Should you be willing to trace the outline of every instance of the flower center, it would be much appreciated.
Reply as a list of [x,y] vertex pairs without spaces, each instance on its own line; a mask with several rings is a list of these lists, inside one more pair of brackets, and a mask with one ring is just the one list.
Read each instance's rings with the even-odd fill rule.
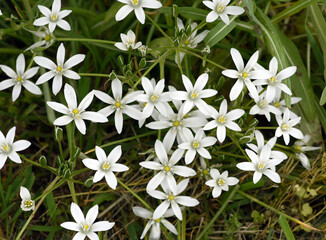
[[280,102],[276,102],[275,105],[275,107],[278,107],[276,108],[280,107]]
[[197,91],[193,91],[190,95],[190,98],[195,99],[199,96],[198,95]]
[[180,121],[177,120],[173,122],[173,126],[176,127],[178,127],[180,125]]
[[260,170],[264,168],[265,164],[261,163],[258,165],[258,167]]
[[174,196],[173,195],[169,195],[169,197],[168,197],[170,201],[174,200]]
[[79,114],[79,110],[76,108],[74,109],[73,109],[72,113],[75,115]]
[[110,164],[109,163],[105,163],[102,165],[102,169],[106,171],[107,170],[110,168]]
[[226,6],[221,4],[218,4],[216,8],[216,11],[220,13],[223,12]]
[[57,13],[52,13],[51,16],[51,21],[57,21]]
[[115,102],[115,107],[118,108],[122,107],[121,106],[121,103],[118,101]]
[[187,39],[184,43],[186,46],[190,44],[190,41]]
[[7,143],[3,143],[1,147],[0,148],[1,149],[5,152],[8,152],[6,153],[10,152],[11,148],[10,147]]
[[23,78],[22,80],[22,77],[19,76],[16,78],[17,82],[22,82]]
[[225,116],[223,115],[219,117],[218,120],[219,123],[225,123],[227,120]]
[[29,208],[33,206],[33,201],[29,200],[25,200],[23,203],[24,207]]
[[170,167],[169,166],[165,166],[164,169],[164,171],[169,172],[170,171]]
[[283,124],[281,128],[283,131],[287,131],[290,130],[291,126],[288,124]]
[[60,66],[58,66],[57,69],[58,72],[60,72],[64,69]]
[[217,180],[218,185],[220,186],[224,185],[226,181],[223,179],[221,178]]
[[83,225],[83,228],[84,232],[88,232],[90,228],[91,227],[87,224]]
[[135,43],[135,40],[130,38],[129,40],[128,38],[127,45],[129,47]]
[[45,41],[50,42],[52,38],[51,35],[46,35],[44,39]]
[[245,73],[241,73],[243,74],[241,75],[243,78],[247,78],[248,77],[248,73],[247,72],[243,72]]
[[264,99],[258,102],[258,106],[261,108],[266,107],[264,106],[268,105],[268,103],[266,99],[264,97]]
[[140,2],[138,0],[132,0],[133,5],[136,5]]
[[159,98],[160,97],[154,94],[151,96],[151,100],[154,102],[158,101]]
[[301,150],[301,146],[299,145],[295,145],[295,149],[300,150]]
[[272,83],[275,83],[276,81],[275,77],[271,77],[270,80]]
[[154,221],[158,223],[161,222],[161,218],[159,218]]
[[194,141],[192,145],[194,148],[199,148],[200,147],[200,143],[198,141]]
[[203,175],[208,175],[208,173],[209,173],[207,169],[203,169],[202,171]]

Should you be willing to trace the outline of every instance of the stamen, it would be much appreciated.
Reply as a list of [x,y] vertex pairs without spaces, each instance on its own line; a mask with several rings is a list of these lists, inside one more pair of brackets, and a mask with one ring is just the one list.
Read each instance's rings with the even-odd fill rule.
[[19,75],[16,80],[19,82],[23,81],[22,80],[22,79]]
[[75,110],[74,108],[72,112],[75,116],[76,115],[80,112],[79,111],[76,107]]
[[275,77],[271,77],[270,80],[272,83],[275,83],[276,80]]
[[169,195],[169,197],[168,197],[170,201],[174,200],[174,196],[173,195]]
[[121,106],[121,103],[118,101],[115,102],[115,107],[118,108],[122,107]]
[[51,35],[46,35],[44,39],[45,41],[50,42],[52,38]]
[[219,123],[225,123],[227,120],[225,116],[223,115],[219,117],[218,120]]
[[51,21],[56,21],[57,19],[57,14],[56,13],[52,13],[51,17]]
[[173,126],[176,127],[178,127],[180,124],[181,123],[177,120],[173,122]]
[[187,39],[184,43],[186,46],[190,44],[190,41],[188,40]]
[[220,13],[223,12],[226,6],[221,4],[218,4],[216,8],[216,11]]
[[192,99],[196,99],[198,96],[198,95],[197,91],[193,91],[190,95],[190,96]]
[[108,170],[110,168],[110,164],[106,163],[105,162],[102,166],[103,171],[104,170]]
[[194,148],[199,148],[200,147],[200,143],[198,141],[194,141],[192,145],[193,145]]
[[154,102],[156,102],[159,98],[160,97],[154,94],[151,96],[151,100]]
[[23,203],[26,208],[29,208],[33,206],[33,201],[29,200],[25,200],[24,203]]
[[203,169],[202,171],[203,175],[208,175],[208,173],[209,173],[207,169]]
[[276,102],[275,105],[275,107],[278,107],[276,108],[280,107],[280,102]]
[[220,186],[224,185],[226,181],[223,179],[221,178],[217,180],[218,185]]
[[249,77],[248,76],[248,74],[249,73],[246,72],[242,73],[242,77],[245,78]]
[[61,72],[62,71],[62,67],[60,66],[58,66],[57,69],[58,72]]
[[291,126],[288,124],[283,124],[281,128],[282,130],[286,131],[290,130]]
[[164,169],[164,171],[169,172],[170,171],[170,167],[169,166],[165,166]]

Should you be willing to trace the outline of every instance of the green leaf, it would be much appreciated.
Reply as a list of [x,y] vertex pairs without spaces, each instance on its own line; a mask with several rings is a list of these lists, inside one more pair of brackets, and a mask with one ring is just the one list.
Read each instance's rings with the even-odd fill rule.
[[[201,9],[192,7],[178,7],[178,14],[186,18],[192,19],[195,20],[205,20],[209,12],[206,10]],[[163,13],[172,15],[172,8],[170,7],[164,7],[160,9],[160,13]]]
[[207,46],[212,47],[216,44],[222,39],[230,32],[233,30],[236,25],[237,24],[233,21],[236,17],[237,16],[233,16],[230,20],[230,24],[228,25],[227,25],[223,22],[218,23],[213,29],[211,29],[207,35],[204,40]]
[[287,240],[295,240],[294,236],[290,227],[284,215],[281,215],[280,219],[278,221],[285,235]]
[[322,93],[319,104],[322,106],[323,105],[326,103],[326,87],[325,87]]
[[311,0],[309,1],[305,0],[301,0],[297,2],[290,7],[287,8],[271,19],[271,20],[272,23],[276,23],[286,18],[295,14],[304,9],[308,7],[312,4],[319,2],[321,0]]

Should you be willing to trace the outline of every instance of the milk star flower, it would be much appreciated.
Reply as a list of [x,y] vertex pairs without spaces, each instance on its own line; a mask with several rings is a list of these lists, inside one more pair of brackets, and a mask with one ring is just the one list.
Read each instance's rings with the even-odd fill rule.
[[117,0],[120,2],[125,4],[127,4],[122,7],[118,11],[115,16],[116,21],[120,21],[122,20],[133,11],[134,11],[136,16],[140,23],[144,24],[145,22],[145,13],[143,9],[144,8],[157,9],[162,7],[162,5],[159,1],[155,0]]
[[5,65],[0,65],[1,70],[10,78],[1,82],[0,83],[0,91],[8,88],[13,86],[12,99],[13,102],[18,98],[21,92],[22,86],[30,92],[36,95],[41,95],[42,93],[41,89],[32,82],[27,79],[29,79],[33,77],[38,71],[40,67],[35,67],[28,69],[25,73],[25,58],[23,54],[20,54],[17,59],[16,62],[16,72],[12,69],[9,67]]
[[[267,85],[266,96],[267,101],[271,102],[275,96],[277,88],[289,95],[292,95],[292,93],[288,86],[281,82],[283,81],[283,80],[288,78],[295,74],[297,67],[295,66],[288,67],[277,73],[278,67],[278,62],[276,58],[277,57],[273,57],[269,64],[269,72],[268,70],[269,75],[268,78],[264,79],[259,79],[253,82],[253,84],[258,85]],[[260,68],[259,64],[258,66],[254,67],[257,69],[257,67]]]
[[36,83],[38,85],[48,81],[53,77],[52,90],[55,96],[61,89],[63,76],[68,77],[66,78],[77,80],[81,77],[75,72],[69,69],[80,63],[85,59],[85,54],[78,54],[71,57],[65,62],[65,49],[63,43],[61,43],[58,49],[57,54],[57,64],[47,58],[39,56],[34,57],[34,61],[40,66],[50,70],[51,71],[47,72],[40,76]]
[[159,240],[161,235],[161,231],[160,227],[161,223],[164,226],[174,234],[178,236],[178,232],[174,225],[165,219],[166,218],[174,216],[172,209],[168,209],[164,215],[160,218],[156,219],[153,219],[153,212],[150,211],[144,208],[135,206],[137,207],[133,207],[133,211],[135,215],[145,219],[149,219],[144,229],[140,238],[141,239],[143,239],[146,235],[150,228],[151,228],[151,233],[150,231],[149,239],[155,240]]
[[225,98],[221,103],[220,108],[218,112],[215,108],[211,107],[211,117],[215,120],[213,120],[209,122],[204,126],[203,130],[210,130],[217,127],[217,133],[216,131],[217,138],[221,143],[225,140],[226,134],[226,128],[228,128],[234,131],[241,131],[241,129],[238,124],[232,121],[239,119],[245,112],[244,110],[240,109],[231,110],[228,114],[227,111],[227,102]]
[[282,161],[278,159],[270,159],[271,152],[271,148],[269,145],[265,145],[262,149],[260,154],[258,155],[254,152],[252,150],[246,149],[245,150],[247,154],[251,160],[251,162],[246,162],[238,163],[236,166],[240,169],[246,171],[254,171],[253,179],[253,183],[256,184],[261,178],[263,174],[269,178],[274,182],[276,183],[280,183],[281,181],[280,177],[275,171],[275,166],[279,164]]
[[114,45],[119,49],[125,51],[133,50],[134,49],[138,49],[142,44],[140,41],[136,43],[136,37],[135,33],[131,30],[130,29],[127,33],[127,35],[122,33],[120,35],[122,42],[115,43]]
[[0,130],[0,169],[3,167],[8,157],[14,162],[16,163],[20,163],[22,162],[20,156],[16,152],[21,151],[27,149],[31,144],[29,141],[25,140],[19,140],[15,142],[14,141],[16,127],[12,127],[8,132],[6,136],[6,138]]
[[194,137],[192,134],[188,136],[188,135],[185,136],[187,140],[187,141],[178,145],[178,148],[184,149],[188,150],[185,156],[185,162],[186,164],[190,164],[194,159],[197,153],[201,156],[207,159],[211,159],[211,155],[210,154],[205,148],[213,145],[216,143],[217,139],[213,137],[206,137],[204,131],[201,129],[199,129]]
[[252,115],[257,115],[255,114],[261,115],[265,115],[266,119],[270,122],[271,118],[270,112],[276,115],[281,115],[282,113],[279,109],[269,103],[271,102],[264,96],[266,96],[265,92],[260,95],[259,96],[258,101],[256,100],[254,100],[256,104],[250,109],[249,114]]
[[87,213],[85,218],[83,213],[78,205],[74,203],[71,203],[71,208],[70,206],[71,214],[76,222],[65,222],[60,224],[60,226],[66,229],[74,231],[78,231],[77,232],[74,237],[73,240],[84,240],[86,236],[90,239],[93,240],[99,240],[99,239],[98,235],[94,232],[102,231],[106,231],[110,229],[114,226],[115,223],[111,223],[108,221],[103,221],[95,222],[96,219],[98,215],[98,209],[99,209],[98,205],[96,205],[89,209]]
[[170,95],[172,99],[177,100],[185,100],[183,110],[183,114],[184,114],[188,113],[195,105],[204,115],[209,115],[209,111],[210,109],[207,103],[201,98],[208,98],[213,96],[217,94],[217,91],[212,89],[203,89],[207,83],[208,81],[208,77],[209,77],[207,73],[205,73],[200,75],[196,81],[194,87],[190,80],[187,76],[183,75],[182,76],[183,83],[186,89],[186,91],[180,91],[170,92]]
[[283,138],[286,145],[288,145],[290,140],[290,135],[297,139],[303,139],[304,137],[302,133],[299,129],[294,128],[294,126],[298,124],[300,122],[301,118],[302,117],[298,117],[291,119],[290,116],[290,112],[288,108],[284,111],[283,117],[282,119],[281,115],[276,115],[276,119],[279,126],[276,130],[275,135],[277,137],[279,137],[283,135]]
[[230,0],[214,0],[210,1],[203,1],[204,6],[205,5],[212,10],[207,16],[206,18],[206,22],[211,22],[215,21],[219,16],[223,22],[227,25],[229,24],[229,19],[228,15],[236,15],[234,16],[241,15],[244,11],[245,10],[241,7],[235,6],[227,6],[230,2]]
[[90,169],[95,170],[96,172],[94,176],[93,181],[95,183],[99,181],[104,177],[105,177],[107,183],[111,188],[115,190],[117,185],[117,180],[115,174],[114,176],[114,172],[123,172],[128,170],[129,168],[126,166],[122,164],[116,163],[119,159],[120,158],[122,153],[121,149],[121,145],[116,147],[110,152],[108,156],[106,155],[105,151],[101,148],[97,146],[95,148],[95,152],[98,160],[87,158],[82,161],[84,165]]
[[37,42],[32,45],[25,50],[24,52],[30,50],[34,53],[34,49],[39,49],[37,50],[44,49],[45,49],[49,47],[54,43],[55,37],[53,33],[50,33],[49,29],[46,27],[42,27],[37,31],[33,31],[26,29],[28,31],[33,34],[39,38],[40,38],[40,41]]
[[62,19],[65,17],[69,15],[72,11],[70,10],[66,10],[60,11],[61,9],[61,0],[54,0],[52,6],[52,10],[44,6],[40,5],[38,5],[38,7],[41,12],[44,16],[35,20],[32,25],[39,26],[43,26],[48,24],[49,25],[49,29],[51,33],[54,31],[57,25],[64,30],[68,31],[72,30],[68,22]]
[[157,190],[152,191],[148,192],[148,194],[157,199],[159,199],[163,201],[155,210],[153,214],[153,219],[158,219],[162,217],[167,211],[167,210],[171,205],[172,209],[172,210],[176,217],[180,220],[182,220],[182,213],[179,205],[192,207],[198,205],[199,201],[196,199],[192,198],[188,196],[179,196],[186,188],[189,182],[189,179],[183,179],[177,186],[177,192],[173,193],[171,189],[169,188],[167,184],[162,184],[162,189],[163,187],[164,192]]
[[123,114],[126,114],[132,118],[138,120],[143,119],[144,115],[138,110],[133,106],[127,105],[137,100],[139,95],[141,95],[144,91],[135,91],[130,93],[123,97],[122,96],[123,91],[122,90],[122,82],[118,79],[114,79],[111,84],[112,94],[113,94],[113,98],[106,93],[94,89],[95,96],[105,103],[110,105],[100,110],[99,113],[100,113],[107,117],[111,115],[114,111],[115,113],[114,120],[116,129],[119,134],[122,132],[123,126]]
[[75,91],[69,84],[65,84],[64,90],[64,94],[67,105],[67,107],[60,103],[48,101],[47,103],[49,107],[60,113],[64,114],[64,116],[57,118],[53,123],[53,125],[60,126],[66,125],[73,121],[78,129],[81,133],[81,134],[85,135],[86,131],[86,126],[84,120],[89,120],[93,122],[97,122],[103,123],[109,120],[103,115],[99,113],[90,111],[85,111],[89,106],[93,100],[94,94],[93,92],[88,93],[80,103],[81,104],[77,105],[77,99]]
[[24,211],[29,211],[34,210],[35,206],[35,202],[31,199],[31,195],[27,188],[26,188],[22,186],[20,188],[20,196],[22,200],[21,203],[21,209]]
[[228,177],[228,171],[224,171],[221,175],[220,173],[217,169],[213,169],[213,167],[210,171],[210,176],[211,174],[212,179],[205,182],[205,184],[211,187],[213,187],[212,196],[215,198],[219,197],[221,195],[222,191],[227,191],[229,190],[229,186],[233,186],[237,184],[240,181],[236,178],[234,177]]
[[258,101],[258,92],[255,86],[251,81],[253,79],[261,79],[268,78],[270,75],[268,71],[260,69],[261,70],[253,70],[253,68],[256,64],[258,60],[259,55],[259,51],[256,51],[250,58],[245,67],[244,62],[242,57],[239,51],[235,48],[231,48],[231,56],[236,66],[237,70],[231,70],[229,69],[222,71],[222,74],[230,78],[238,79],[230,91],[230,100],[232,101],[236,99],[240,94],[244,87],[246,85],[250,93],[252,98]]
[[174,174],[185,177],[195,176],[196,172],[192,169],[188,167],[184,166],[178,166],[176,165],[180,160],[183,156],[184,150],[180,149],[176,150],[169,159],[165,148],[163,144],[160,140],[156,140],[155,145],[155,151],[158,158],[160,162],[150,161],[145,161],[140,163],[141,166],[150,169],[159,171],[148,183],[146,190],[149,192],[154,190],[164,181],[167,183],[172,192],[176,194],[177,190],[177,184],[175,179]]

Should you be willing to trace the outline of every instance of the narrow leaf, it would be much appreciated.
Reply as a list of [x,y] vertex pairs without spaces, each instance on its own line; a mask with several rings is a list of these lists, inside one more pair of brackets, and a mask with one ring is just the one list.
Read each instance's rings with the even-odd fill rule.
[[294,236],[290,227],[284,215],[281,215],[280,219],[278,221],[285,235],[287,240],[295,240]]

